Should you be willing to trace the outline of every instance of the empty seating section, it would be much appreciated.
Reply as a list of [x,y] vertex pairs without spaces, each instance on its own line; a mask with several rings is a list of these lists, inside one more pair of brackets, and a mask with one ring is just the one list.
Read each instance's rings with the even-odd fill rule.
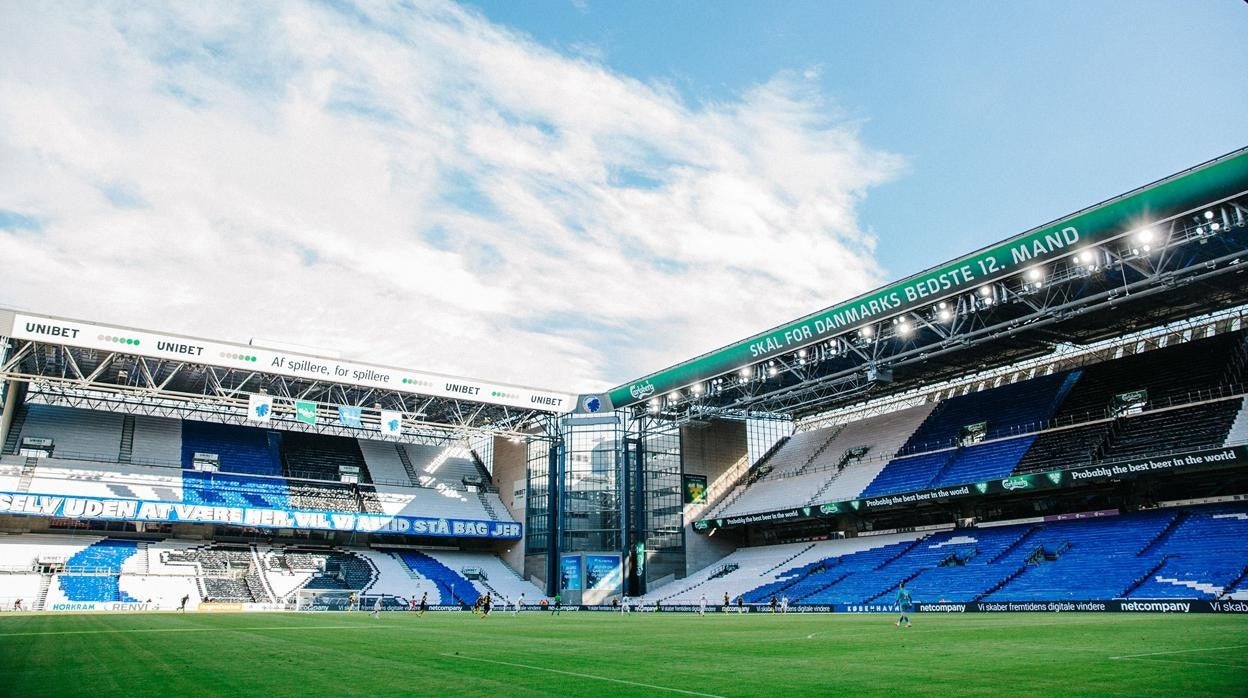
[[[764,603],[773,594],[798,602],[814,604],[888,603],[900,582],[906,581],[915,598],[926,602],[1084,600],[1123,598],[1233,598],[1248,574],[1248,548],[1242,544],[1248,534],[1248,504],[1227,504],[1179,509],[1160,509],[1104,518],[946,530],[916,541],[897,536],[880,536],[879,546],[854,549],[863,538],[824,542],[771,573],[725,574],[725,588],[732,597],[744,592],[747,602]],[[739,550],[709,569],[746,558],[773,559],[791,551],[791,546],[777,546],[770,558],[766,548]],[[674,596],[688,602],[711,583],[689,583],[692,578],[671,585],[684,588]],[[664,589],[652,591],[652,597],[670,593]]]
[[283,437],[284,473],[291,478],[300,478],[304,480],[290,480],[288,484],[291,506],[301,509],[353,512],[361,511],[361,498],[356,495],[356,489],[350,485],[339,483],[341,466],[359,468],[360,483],[368,483],[369,474],[355,439],[295,432],[288,432]]
[[[156,608],[175,609],[184,595],[193,598],[191,609],[203,598],[231,602],[292,604],[299,589],[329,589],[354,590],[391,597],[387,605],[402,605],[426,592],[431,604],[454,604],[458,598],[469,603],[486,590],[503,599],[514,599],[524,592],[526,601],[536,605],[543,591],[520,577],[491,552],[387,550],[223,543],[169,539],[161,541],[133,541],[82,535],[36,534],[0,534],[0,609],[8,610],[15,599],[22,598],[25,609],[35,608],[41,585],[50,581],[45,607],[66,602],[150,601]],[[65,566],[57,573],[41,574],[35,563]],[[484,576],[474,583],[460,572],[473,567]]]
[[352,467],[360,469],[361,482],[368,482],[368,471],[356,440],[350,438],[293,432],[287,432],[283,438],[283,452],[285,456],[284,474],[293,478],[338,481],[341,467]]
[[123,415],[119,414],[37,404],[28,404],[19,440],[26,438],[48,438],[54,441],[53,457],[81,460],[118,461],[121,443]]
[[183,468],[191,468],[195,453],[211,453],[219,456],[221,472],[270,476],[282,476],[280,452],[281,433],[257,428],[193,421],[183,422],[181,461]]
[[985,439],[994,439],[1038,431],[1053,414],[1062,398],[1069,392],[1080,376],[1078,371],[1057,373],[949,398],[941,402],[925,421],[921,424],[901,450],[903,454],[925,452],[957,445],[963,428],[972,424],[986,423]]
[[1223,444],[1239,410],[1239,399],[1204,403],[1182,408],[1164,410],[1116,420],[1100,450],[1098,460],[1109,461],[1163,454],[1178,451],[1218,447]]
[[[694,603],[705,593],[709,603],[722,603],[725,592],[734,603],[737,595],[743,595],[747,603],[761,603],[770,599],[771,592],[796,602],[795,596],[783,587],[799,581],[803,570],[809,573],[818,564],[836,557],[864,551],[889,549],[898,550],[912,543],[920,534],[909,533],[859,537],[852,539],[744,548],[690,577],[652,591],[642,601],[660,599],[665,603]],[[767,585],[767,591],[757,591]]]
[[[922,454],[898,458],[887,464],[860,496],[865,498],[933,487],[962,484],[1009,475],[1031,445],[1033,438],[998,440],[1011,435],[1036,431],[1046,423],[1079,379],[1080,371],[1053,374],[947,399],[937,406],[901,449],[902,454]],[[959,445],[964,427],[984,423],[987,442],[943,451],[932,450]]]
[[945,467],[944,471],[936,475],[928,485],[933,488],[977,482],[1009,476],[1024,454],[1032,445],[1035,439],[1034,435],[1018,438],[982,443],[957,450],[955,455]]
[[[815,503],[855,499],[935,407],[935,402],[908,408],[830,428],[797,433],[770,458],[772,470],[753,484],[737,486],[745,489],[739,496],[725,498],[727,504],[713,516],[730,516]],[[866,454],[860,460],[848,461],[849,450],[866,447]],[[805,466],[801,474],[793,475],[794,470]],[[797,465],[783,468],[776,463]]]
[[399,450],[403,446],[390,442],[359,440],[358,445],[371,477],[374,483],[396,486],[409,486],[414,484],[408,474],[399,455]]
[[131,602],[137,600],[120,590],[119,585],[120,574],[123,563],[137,552],[137,542],[105,539],[88,546],[71,556],[65,563],[65,573],[58,575],[58,582],[61,591],[67,601],[108,601]]
[[285,481],[279,478],[256,478],[219,472],[215,473],[184,470],[183,475],[183,498],[186,503],[219,506],[273,508],[289,508],[288,489]]
[[247,602],[272,602],[256,563],[257,559],[250,546],[205,544],[201,546],[159,552],[162,563],[170,566],[186,565],[196,570],[205,596],[213,600]]
[[1248,398],[1240,401],[1242,403],[1229,432],[1225,440],[1225,444],[1230,445],[1236,445],[1248,443]]
[[1085,466],[1092,462],[1098,450],[1107,437],[1112,424],[1108,420],[1072,427],[1063,427],[1037,435],[1031,448],[1018,463],[1015,472],[1020,473]]
[[926,488],[932,477],[950,463],[956,455],[956,450],[948,450],[899,458],[888,463],[878,475],[860,494],[863,499],[892,493],[916,490]]
[[1161,400],[1180,394],[1215,387],[1235,348],[1244,339],[1241,331],[1170,346],[1087,366],[1082,369],[1082,375],[1055,416],[1056,423],[1084,422],[1111,416],[1108,411],[1115,395],[1146,388],[1151,402]]
[[130,462],[136,464],[175,466],[181,464],[182,440],[182,424],[181,420],[135,414],[132,450]]
[[[286,481],[279,477],[249,477],[245,475],[280,476],[280,434],[261,429],[203,422],[185,421],[182,432],[182,453],[184,501],[197,504],[251,507],[290,508]],[[191,470],[195,453],[209,453],[218,455],[220,471],[214,473]]]
[[[422,488],[400,488],[377,485],[375,489],[379,504],[385,514],[390,515],[441,517],[480,520],[491,520],[490,516],[483,506],[476,494],[445,488],[438,489]],[[500,516],[508,516],[506,509],[498,510]]]
[[1166,538],[1157,542],[1154,554],[1162,557],[1164,564],[1130,594],[1133,598],[1182,598],[1215,599],[1233,590],[1236,581],[1242,585],[1248,572],[1248,557],[1245,553],[1245,534],[1248,530],[1248,513],[1243,506],[1215,506],[1197,509]]
[[41,459],[34,472],[29,488],[29,492],[77,495],[94,497],[175,501],[182,500],[182,482],[181,471],[172,467],[145,466],[126,463],[80,462],[57,459]]
[[820,450],[824,448],[841,427],[837,426],[794,433],[784,445],[772,455],[767,464],[771,469],[769,475],[774,474],[782,477],[793,475],[804,469]]
[[480,477],[480,473],[470,451],[466,447],[455,445],[439,446],[419,444],[402,444],[418,476],[418,484],[425,487],[431,487],[441,484],[462,490],[464,478]]
[[424,552],[406,550],[397,554],[414,572],[434,582],[438,592],[439,604],[473,603],[481,592],[472,583],[457,572]]
[[1178,515],[1177,509],[1134,514],[1130,516],[1046,524],[1022,545],[1003,558],[999,564],[1018,566],[1023,571],[1001,588],[987,595],[984,599],[1015,601],[1105,599],[1121,596],[1156,564],[1156,557],[1139,555],[1140,551]]
[[543,590],[525,580],[515,571],[493,555],[476,552],[443,550],[428,550],[427,554],[453,571],[463,572],[467,568],[476,568],[484,575],[484,579],[475,583],[479,587],[484,586],[495,595],[497,601],[515,601],[523,592],[526,602],[536,604],[538,600],[544,596]]

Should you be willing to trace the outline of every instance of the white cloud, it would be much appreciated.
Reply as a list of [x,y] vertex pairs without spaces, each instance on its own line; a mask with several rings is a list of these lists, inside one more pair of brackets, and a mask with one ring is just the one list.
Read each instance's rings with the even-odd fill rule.
[[0,209],[40,220],[41,230],[0,230],[0,304],[223,339],[261,337],[336,349],[356,358],[557,388],[588,390],[619,383],[829,304],[881,281],[870,238],[856,223],[855,208],[868,189],[896,173],[900,159],[868,148],[804,76],[780,75],[723,103],[690,104],[665,86],[638,82],[588,58],[561,55],[453,5],[331,7],[293,4],[117,3],[0,5],[0,23],[16,28],[0,46]]

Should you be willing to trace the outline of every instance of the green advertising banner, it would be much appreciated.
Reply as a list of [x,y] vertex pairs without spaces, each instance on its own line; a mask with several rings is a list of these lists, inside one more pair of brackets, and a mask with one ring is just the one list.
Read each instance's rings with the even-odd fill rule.
[[790,323],[615,388],[606,393],[613,408],[620,408],[752,365],[757,362],[835,337],[899,312],[930,305],[938,299],[1011,276],[1022,269],[1074,253],[1088,245],[1102,243],[1146,223],[1183,213],[1195,207],[1248,190],[1248,149],[1242,149],[1218,159],[1027,232],[1006,241],[823,310]]
[[707,477],[702,475],[693,475],[687,474],[683,476],[684,488],[684,504],[698,504],[705,503],[706,499]]
[[1024,491],[1039,491],[1078,486],[1083,483],[1134,477],[1150,473],[1184,469],[1206,469],[1248,462],[1248,446],[1235,446],[1218,449],[1203,450],[1156,458],[1145,458],[1039,473],[1032,473],[960,485],[887,495],[850,501],[830,502],[819,505],[704,520],[694,522],[694,530],[701,532],[732,526],[829,517],[845,513],[881,510],[928,502],[993,495]]

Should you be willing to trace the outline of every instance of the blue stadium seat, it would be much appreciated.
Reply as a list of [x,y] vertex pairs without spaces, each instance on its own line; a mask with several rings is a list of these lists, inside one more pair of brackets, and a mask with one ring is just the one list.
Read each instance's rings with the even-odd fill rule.
[[[59,576],[61,590],[69,601],[94,602],[133,602],[138,601],[119,590],[119,576],[123,563],[137,552],[137,542],[106,539],[85,548],[69,558],[65,566],[67,573]],[[75,570],[85,574],[72,574]]]

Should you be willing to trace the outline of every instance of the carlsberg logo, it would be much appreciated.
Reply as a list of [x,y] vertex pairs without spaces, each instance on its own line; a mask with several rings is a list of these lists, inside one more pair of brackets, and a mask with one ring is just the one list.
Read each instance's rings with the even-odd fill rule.
[[645,382],[632,385],[629,390],[632,397],[639,400],[646,398],[655,393],[655,387],[651,382],[647,381]]
[[1030,481],[1025,477],[1015,477],[1011,478],[1002,479],[1002,486],[1009,491],[1020,489],[1026,489],[1031,487]]

